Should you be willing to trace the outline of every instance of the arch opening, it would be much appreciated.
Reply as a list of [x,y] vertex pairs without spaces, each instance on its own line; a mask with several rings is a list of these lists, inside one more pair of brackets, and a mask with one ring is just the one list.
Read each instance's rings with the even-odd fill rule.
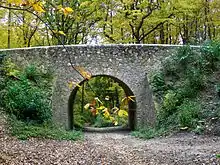
[[[110,117],[108,119],[113,123],[109,122],[109,123],[114,125],[121,124],[127,129],[132,130],[134,130],[136,126],[136,101],[134,95],[134,94],[127,84],[115,77],[107,75],[95,75],[89,80],[85,80],[79,83],[79,86],[77,86],[73,89],[69,98],[68,105],[68,120],[69,128],[72,129],[79,126],[79,124],[77,120],[76,121],[77,116],[76,115],[80,108],[81,108],[82,113],[87,113],[86,115],[84,116],[89,117],[87,115],[92,115],[88,113],[88,109],[85,108],[89,107],[91,111],[89,111],[96,115],[93,119],[98,119],[97,115],[103,103],[103,106],[107,108],[108,112],[110,113]],[[100,78],[104,80],[107,80],[107,83],[113,83],[111,82],[118,84],[118,86],[114,84],[113,88],[110,91],[103,89],[103,84],[99,84],[99,86],[95,86],[101,91],[101,95],[99,91],[98,97],[96,91],[95,93],[90,84],[91,81],[96,79],[100,80]],[[91,88],[93,95],[96,99],[96,101],[100,103],[99,106],[96,111],[92,111],[94,107],[91,106],[91,104],[94,105],[86,99],[82,97],[85,97],[85,90],[89,88]],[[119,116],[119,111],[122,112],[121,110],[123,110],[127,111],[127,119],[125,112],[123,118],[121,115],[120,117],[114,115],[117,113]],[[103,109],[101,110],[102,114],[106,114],[107,113],[102,113],[107,111],[102,107]],[[127,100],[127,104],[125,106],[122,102]],[[96,126],[97,123],[90,123],[91,125]],[[110,94],[114,95],[115,92],[118,97],[113,96]],[[79,102],[79,97],[81,100],[80,105]],[[80,97],[79,96],[79,92],[81,91]],[[88,124],[87,122],[83,127]],[[106,85],[106,82],[103,83]],[[87,84],[89,81],[89,85]],[[126,118],[126,122],[125,124],[125,120]],[[121,90],[122,88],[123,92]],[[107,126],[109,126],[108,123]],[[114,91],[113,93],[111,92]]]

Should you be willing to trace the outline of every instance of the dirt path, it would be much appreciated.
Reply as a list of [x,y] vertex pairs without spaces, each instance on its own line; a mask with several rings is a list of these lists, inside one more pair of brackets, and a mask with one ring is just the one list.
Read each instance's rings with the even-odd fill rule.
[[84,165],[149,165],[147,164],[156,165],[170,165],[175,164],[179,165],[190,164],[196,164],[203,165],[201,164],[213,165],[220,164],[220,160],[217,160],[216,153],[220,153],[220,138],[218,137],[195,136],[191,134],[179,134],[173,137],[148,140],[146,141],[134,138],[127,133],[85,133],[85,140],[76,142],[67,141],[45,140],[32,139],[25,141],[20,141],[0,133],[0,164],[9,165],[37,164],[46,165],[52,164],[61,165],[73,164]]
[[90,143],[97,150],[108,153],[107,160],[113,161],[109,164],[159,164],[157,165],[166,164],[170,165],[173,164],[208,164],[212,165],[216,164],[220,164],[220,160],[216,160],[216,153],[220,153],[220,137],[214,137],[196,136],[192,134],[179,134],[175,136],[167,138],[155,139],[145,141],[138,139],[134,138],[127,134],[120,134],[112,133],[106,134],[96,133],[98,134],[91,133],[87,133],[86,138]]
[[30,139],[25,141],[17,140],[16,138],[8,136],[5,129],[6,123],[2,115],[0,113],[0,165],[56,165],[135,165],[191,165],[195,164],[202,165],[206,164],[209,165],[220,165],[220,159],[216,159],[216,153],[220,154],[220,137],[196,136],[192,134],[179,134],[172,137],[153,139],[144,141],[144,140],[137,139],[125,132],[115,133],[85,133],[85,140],[76,142],[68,141],[49,140],[41,139]]

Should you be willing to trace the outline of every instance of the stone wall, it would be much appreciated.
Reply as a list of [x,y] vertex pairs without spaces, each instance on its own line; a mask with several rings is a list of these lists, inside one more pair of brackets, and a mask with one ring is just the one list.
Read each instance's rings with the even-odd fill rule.
[[82,82],[83,78],[75,71],[70,66],[70,59],[75,66],[84,67],[87,71],[91,72],[93,76],[102,75],[110,76],[116,80],[125,90],[128,95],[134,95],[136,98],[136,102],[129,106],[130,127],[138,127],[142,126],[153,125],[155,121],[155,112],[152,97],[152,93],[149,86],[148,79],[148,74],[154,70],[159,68],[162,60],[163,59],[175,52],[176,48],[180,46],[170,45],[74,45],[72,46],[66,46],[66,50],[61,46],[25,48],[19,49],[2,50],[16,62],[24,65],[28,63],[37,62],[38,65],[42,65],[54,69],[56,78],[54,84],[52,100],[53,112],[53,117],[56,122],[66,126],[66,128],[72,128],[72,107],[75,91],[74,89],[69,89],[68,85],[68,81],[73,80],[76,82]]

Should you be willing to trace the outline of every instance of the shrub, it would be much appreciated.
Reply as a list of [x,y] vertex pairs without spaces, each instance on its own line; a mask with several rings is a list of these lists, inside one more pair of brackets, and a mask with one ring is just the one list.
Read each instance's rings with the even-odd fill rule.
[[168,91],[168,92],[164,97],[164,99],[162,107],[162,112],[163,110],[166,115],[170,115],[174,113],[176,110],[176,108],[180,101],[178,97],[177,98],[177,93],[174,91]]
[[166,84],[165,81],[164,74],[161,72],[157,72],[153,74],[150,76],[150,81],[151,87],[153,91],[154,92],[158,92],[167,90]]
[[165,114],[163,111],[157,114],[157,116],[156,129],[160,129],[165,128],[168,130],[170,130],[174,129],[178,127],[178,114],[177,112],[173,112],[173,114],[169,115]]
[[177,92],[178,98],[180,98],[182,102],[184,100],[182,99],[188,98],[192,98],[196,97],[196,96],[198,92],[196,89],[192,88],[190,83],[187,79],[186,81],[183,81],[181,86],[179,87],[177,87]]
[[186,100],[178,107],[179,114],[178,112],[178,118],[180,126],[183,127],[195,128],[198,120],[199,118],[199,114],[201,110],[201,105],[197,102]]
[[8,112],[14,115],[19,119],[24,120],[35,120],[38,122],[42,123],[42,122],[50,120],[52,115],[49,101],[46,97],[46,93],[43,90],[33,86],[25,79],[17,81],[11,80],[10,80],[6,83],[4,99],[4,105]]
[[38,81],[40,78],[40,72],[38,72],[38,70],[36,66],[32,64],[28,66],[24,69],[24,76],[29,80],[33,82],[38,83]]
[[52,114],[49,97],[50,97],[50,89],[48,84],[52,85],[51,84],[52,78],[48,79],[44,78],[44,73],[40,72],[38,68],[34,65],[30,65],[24,68],[19,68],[13,63],[8,58],[3,65],[4,77],[3,89],[0,96],[2,101],[1,102],[2,106],[6,109],[9,114],[15,115],[18,119],[28,121],[32,120],[38,123],[42,123],[51,120]]
[[180,78],[182,75],[187,69],[189,65],[194,62],[194,53],[190,46],[184,46],[180,48],[179,48],[175,54],[165,59],[165,61],[161,64],[163,64],[163,68],[165,75],[171,75],[171,76]]
[[203,61],[203,66],[206,70],[210,71],[210,70],[212,71],[217,69],[218,65],[218,61],[220,61],[220,42],[214,41],[210,41],[206,43],[202,46],[201,50]]
[[178,70],[184,72],[191,63],[194,62],[194,53],[191,48],[190,46],[184,46],[180,48],[179,48],[176,54],[173,58],[175,59],[177,67]]
[[187,85],[193,89],[196,89],[194,90],[199,91],[203,89],[205,85],[205,77],[204,73],[202,73],[199,69],[193,68],[191,68],[191,69],[187,71],[186,76],[186,80],[188,83]]

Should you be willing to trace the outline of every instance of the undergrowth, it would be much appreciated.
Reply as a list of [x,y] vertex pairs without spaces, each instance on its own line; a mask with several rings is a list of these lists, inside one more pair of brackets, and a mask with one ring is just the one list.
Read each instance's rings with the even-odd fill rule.
[[82,140],[83,138],[82,132],[78,131],[67,131],[64,129],[59,127],[52,124],[34,124],[12,119],[9,119],[10,131],[11,135],[16,137],[21,140],[26,140],[30,138],[50,139],[59,140],[74,140],[72,141],[78,140]]
[[[219,108],[211,109],[212,113],[210,113],[210,109],[204,109],[201,99],[203,97],[203,91],[212,89],[206,89],[210,87],[209,79],[214,73],[220,70],[220,42],[216,42],[212,41],[212,42],[207,43],[199,48],[194,49],[189,46],[184,46],[178,49],[175,54],[166,58],[162,64],[162,68],[154,73],[150,77],[150,84],[153,91],[156,108],[157,117],[156,126],[153,128],[142,128],[132,133],[135,136],[148,139],[157,136],[166,135],[178,131],[192,131],[201,135],[206,128],[206,124],[210,122],[210,114],[213,114],[211,119],[215,118],[215,119],[220,121]],[[219,95],[219,83],[210,85],[216,88],[215,96]]]
[[51,102],[50,98],[51,94],[51,86],[53,79],[52,74],[48,71],[44,72],[38,67],[34,64],[30,64],[25,67],[20,67],[14,63],[12,61],[10,58],[6,58],[3,62],[3,64],[1,67],[3,80],[1,83],[1,87],[0,96],[1,100],[0,105],[6,110],[8,114],[16,116],[17,119],[25,121],[34,121],[37,123],[42,123],[51,120],[52,115],[52,111],[50,102]]
[[52,111],[51,102],[53,78],[53,71],[45,68],[44,66],[40,66],[36,64],[30,64],[24,67],[16,64],[9,58],[1,59],[0,68],[1,79],[0,84],[1,89],[0,92],[0,106],[8,116],[8,122],[10,130],[11,135],[15,136],[19,139],[24,140],[31,138],[42,138],[62,140],[77,140],[82,139],[82,133],[78,131],[67,131],[60,127],[54,125],[52,121]]

